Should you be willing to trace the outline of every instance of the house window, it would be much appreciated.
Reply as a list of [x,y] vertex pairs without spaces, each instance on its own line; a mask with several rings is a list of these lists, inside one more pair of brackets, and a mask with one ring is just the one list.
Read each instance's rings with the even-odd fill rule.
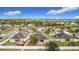
[[14,40],[17,41],[21,41],[19,40]]
[[44,42],[44,40],[40,40],[40,42]]

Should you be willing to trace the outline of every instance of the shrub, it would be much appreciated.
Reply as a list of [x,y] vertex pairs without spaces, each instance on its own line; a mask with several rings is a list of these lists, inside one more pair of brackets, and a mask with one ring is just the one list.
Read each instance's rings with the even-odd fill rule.
[[31,43],[36,44],[38,40],[36,37],[31,36]]
[[46,29],[44,33],[49,34],[49,31],[47,30]]
[[58,43],[54,42],[55,41],[51,41],[47,43],[47,47],[48,47],[47,51],[58,51],[59,49],[59,47]]

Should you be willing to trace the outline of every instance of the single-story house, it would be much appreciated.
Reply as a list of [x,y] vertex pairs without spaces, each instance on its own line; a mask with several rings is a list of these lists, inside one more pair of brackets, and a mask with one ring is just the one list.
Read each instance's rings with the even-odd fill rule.
[[32,32],[33,26],[32,24],[28,24],[26,28],[28,31],[28,32]]
[[4,30],[11,27],[8,26],[2,25],[1,25],[0,26],[0,30]]
[[71,36],[65,33],[61,32],[62,33],[56,34],[56,38],[59,39],[64,39],[70,41],[68,40],[72,37]]
[[77,38],[79,38],[79,32],[78,32],[73,35]]
[[37,26],[37,31],[41,31],[45,30],[45,26],[39,26],[38,28]]
[[43,43],[41,42],[46,43],[47,43],[48,39],[47,41],[48,37],[46,34],[34,34],[34,36],[38,39],[38,43],[40,42]]
[[74,25],[78,24],[76,22],[71,22],[70,24]]
[[54,21],[52,21],[47,24],[51,25],[56,25],[56,22]]
[[28,34],[28,32],[20,32],[18,33],[10,39],[10,42],[18,42],[23,41],[24,42],[28,39],[30,38],[27,38]]
[[9,24],[5,24],[4,26],[13,27]]
[[64,25],[63,24],[65,23],[63,22],[56,22],[56,24]]
[[49,31],[54,31],[52,32],[56,31],[60,31],[62,29],[60,28],[49,28]]
[[3,35],[0,34],[0,43],[3,39]]
[[54,28],[49,28],[48,31],[54,32]]

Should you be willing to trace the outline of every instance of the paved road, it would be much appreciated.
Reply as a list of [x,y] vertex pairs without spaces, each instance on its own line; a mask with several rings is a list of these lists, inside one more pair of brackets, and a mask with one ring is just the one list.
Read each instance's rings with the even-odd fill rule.
[[[47,48],[46,46],[24,46],[26,47],[22,46],[0,46],[0,49],[22,49],[23,48],[27,50],[43,50]],[[79,46],[63,46],[59,47],[61,51],[65,50],[63,51],[69,50],[70,51],[75,50],[75,51],[79,50]],[[23,49],[23,51],[24,51],[24,50]]]
[[22,46],[0,46],[0,50],[1,48],[4,49],[24,49],[22,48],[27,49],[45,49],[47,47],[43,46],[24,46],[26,47]]
[[21,51],[25,51],[24,50],[26,46],[30,41],[29,39],[31,34],[33,33],[29,33],[26,39],[28,39],[24,46],[21,50]]

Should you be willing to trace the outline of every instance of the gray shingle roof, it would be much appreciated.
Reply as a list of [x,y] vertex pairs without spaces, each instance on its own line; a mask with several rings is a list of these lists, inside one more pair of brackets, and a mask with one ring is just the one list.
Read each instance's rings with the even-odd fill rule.
[[47,39],[48,38],[46,34],[35,34],[35,37],[39,39]]
[[78,39],[79,37],[79,32],[75,33],[75,35]]
[[71,37],[67,34],[64,33],[60,33],[56,35],[58,38],[63,39],[70,39]]
[[23,38],[25,38],[29,35],[28,34],[27,32],[21,32],[17,34],[11,39],[15,39],[19,40]]

